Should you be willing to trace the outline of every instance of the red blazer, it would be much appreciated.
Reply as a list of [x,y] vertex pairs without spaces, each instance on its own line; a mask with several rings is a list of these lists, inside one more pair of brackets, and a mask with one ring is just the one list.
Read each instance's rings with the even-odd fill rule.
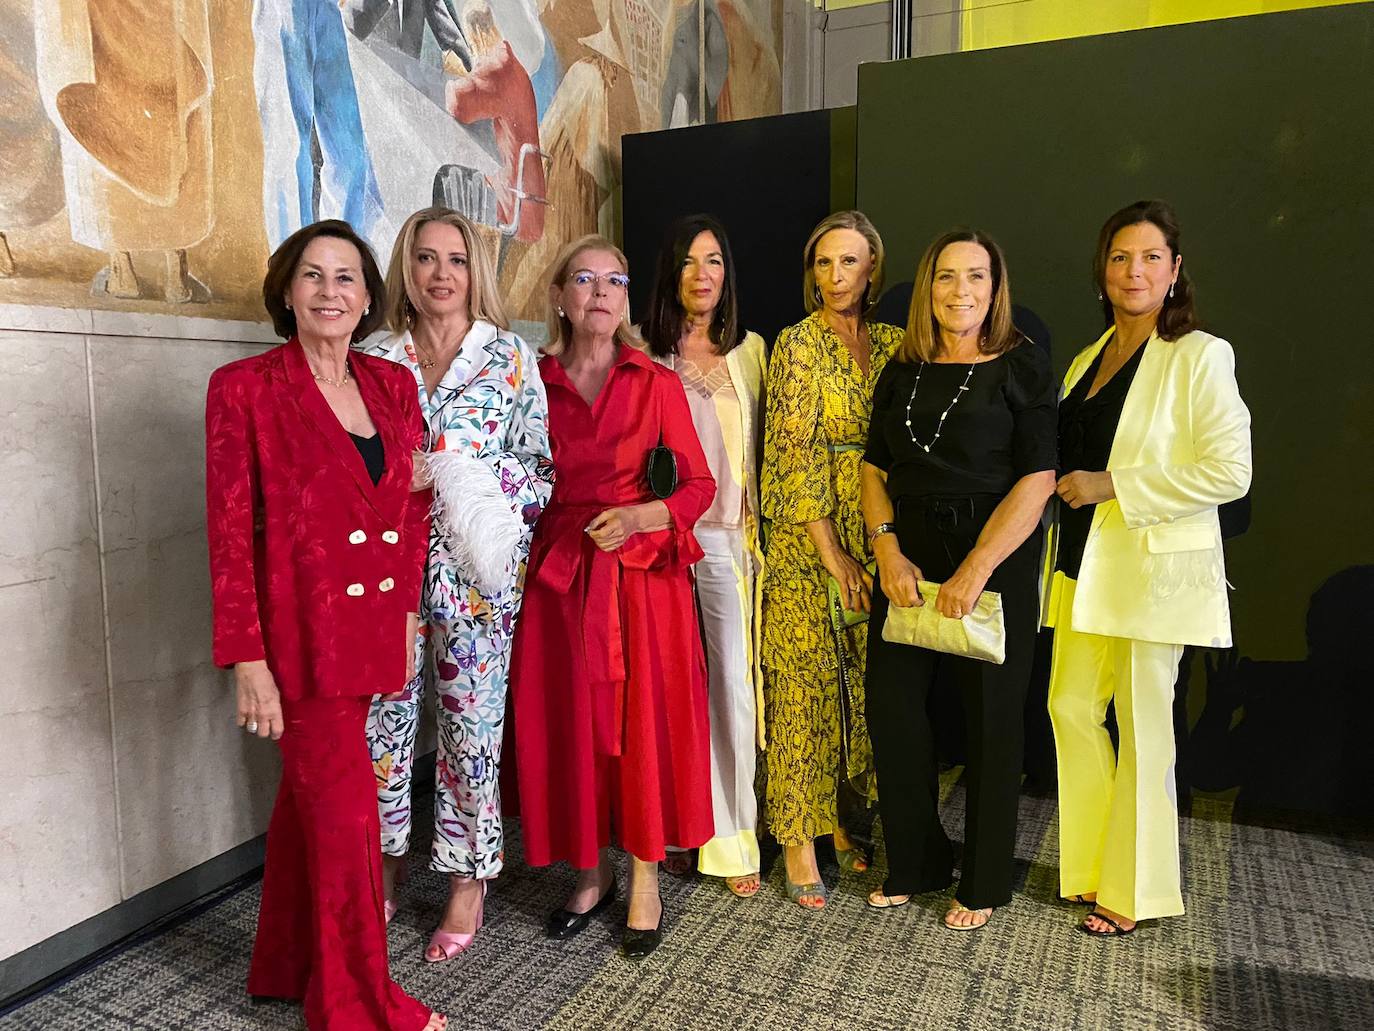
[[285,699],[370,695],[400,690],[405,680],[407,614],[417,611],[429,534],[429,492],[411,492],[412,454],[424,437],[414,377],[400,365],[353,351],[349,364],[385,448],[385,473],[374,487],[357,448],[317,388],[298,340],[217,369],[210,378],[206,407],[207,467],[207,519],[213,600],[213,657],[219,667],[265,658]]

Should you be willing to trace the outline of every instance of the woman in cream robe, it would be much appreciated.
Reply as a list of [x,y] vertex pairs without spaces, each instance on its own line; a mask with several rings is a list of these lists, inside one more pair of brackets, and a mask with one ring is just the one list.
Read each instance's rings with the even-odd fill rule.
[[695,589],[707,655],[714,837],[699,849],[698,868],[704,874],[723,877],[732,893],[747,898],[759,891],[760,854],[756,833],[758,806],[754,788],[757,750],[764,745],[762,687],[758,642],[762,557],[757,469],[766,360],[763,338],[738,327],[733,264],[724,227],[710,215],[681,218],[670,227],[661,251],[644,332],[651,356],[675,372],[682,383],[695,427],[717,486],[715,499],[696,525],[696,536],[706,555],[695,565]]

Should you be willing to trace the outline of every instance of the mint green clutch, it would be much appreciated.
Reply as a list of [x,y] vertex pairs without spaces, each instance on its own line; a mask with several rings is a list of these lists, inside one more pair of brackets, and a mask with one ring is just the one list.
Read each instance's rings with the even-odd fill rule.
[[[867,612],[849,610],[844,608],[840,588],[834,577],[827,575],[827,607],[832,629],[838,631],[866,622],[870,616]],[[872,576],[876,571],[876,562],[870,562],[864,567]]]

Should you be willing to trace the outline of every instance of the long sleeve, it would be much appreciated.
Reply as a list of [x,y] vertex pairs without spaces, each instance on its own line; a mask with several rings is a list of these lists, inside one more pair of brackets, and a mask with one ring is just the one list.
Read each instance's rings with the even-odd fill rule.
[[554,472],[547,426],[548,404],[545,390],[534,354],[525,342],[516,337],[516,394],[502,448],[491,455],[504,492],[526,524],[520,547],[521,557],[527,556],[535,523],[548,503],[553,488]]
[[663,443],[675,454],[677,466],[677,487],[668,498],[663,499],[672,519],[674,532],[679,535],[691,531],[714,497],[716,488],[690,412],[683,386],[676,375],[666,370],[656,372],[656,388],[663,393],[662,407],[663,419],[661,430]]
[[801,325],[785,329],[778,337],[768,369],[764,453],[760,474],[761,505],[765,516],[779,523],[798,524],[829,517],[835,509],[828,455],[820,429],[821,405],[820,356]]
[[1234,373],[1234,352],[1227,341],[1213,338],[1205,344],[1198,355],[1188,393],[1189,428],[1195,460],[1187,463],[1149,465],[1111,470],[1116,495],[1126,526],[1136,528],[1189,516],[1245,495],[1251,480],[1250,414],[1241,399]]
[[[405,522],[403,539],[406,551],[402,579],[398,585],[407,604],[414,611],[420,611],[421,592],[427,563],[430,534],[432,491],[428,489],[409,492],[404,516]],[[417,394],[408,375],[400,382],[397,394],[410,457],[424,445],[425,429]]]
[[206,402],[206,507],[213,610],[213,662],[224,669],[239,663],[266,658],[258,605],[255,570],[255,518],[259,493],[257,458],[251,442],[249,380],[222,368],[211,375]]

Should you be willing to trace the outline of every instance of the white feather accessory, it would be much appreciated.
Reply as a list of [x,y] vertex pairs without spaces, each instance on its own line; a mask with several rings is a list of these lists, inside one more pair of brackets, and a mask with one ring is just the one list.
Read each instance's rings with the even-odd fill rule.
[[427,455],[427,468],[434,490],[432,514],[459,569],[484,594],[498,593],[506,588],[511,577],[508,566],[517,551],[524,524],[503,491],[499,477],[484,461],[472,455],[456,451],[439,451]]

